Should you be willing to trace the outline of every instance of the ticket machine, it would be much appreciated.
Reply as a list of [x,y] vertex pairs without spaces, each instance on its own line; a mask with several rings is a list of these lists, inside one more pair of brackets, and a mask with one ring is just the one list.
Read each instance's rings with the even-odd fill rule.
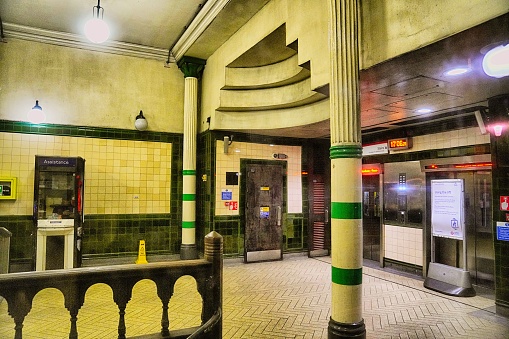
[[81,267],[81,246],[84,216],[83,211],[84,183],[84,168],[85,160],[79,157],[65,157],[35,156],[34,204],[33,214],[35,233],[35,267],[37,271],[66,268]]

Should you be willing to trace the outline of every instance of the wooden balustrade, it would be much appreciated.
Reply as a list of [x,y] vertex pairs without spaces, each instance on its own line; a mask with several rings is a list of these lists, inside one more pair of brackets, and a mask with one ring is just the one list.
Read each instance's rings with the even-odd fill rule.
[[[204,259],[173,261],[138,265],[134,264],[55,270],[6,274],[0,274],[0,296],[4,297],[8,304],[8,313],[14,319],[15,339],[22,339],[22,331],[24,319],[31,310],[34,296],[43,289],[50,288],[56,288],[62,292],[65,302],[65,308],[69,311],[71,324],[69,338],[78,339],[77,315],[84,302],[85,295],[89,287],[98,283],[103,283],[109,285],[113,292],[113,299],[119,308],[118,339],[126,338],[125,309],[132,295],[132,289],[137,282],[144,279],[155,281],[158,296],[162,302],[161,331],[157,336],[150,334],[136,338],[212,338],[217,339],[222,337],[222,275],[223,247],[222,238],[217,232],[211,232],[205,238],[205,252]],[[202,326],[198,327],[175,331],[169,331],[168,305],[174,290],[174,285],[179,278],[186,275],[191,275],[196,280],[198,291],[202,298]]]

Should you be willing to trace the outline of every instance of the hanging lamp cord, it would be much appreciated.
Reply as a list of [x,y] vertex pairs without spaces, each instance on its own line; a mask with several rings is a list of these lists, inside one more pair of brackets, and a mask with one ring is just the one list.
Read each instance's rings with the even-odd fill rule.
[[[93,9],[93,18],[95,18],[99,19],[99,16],[101,12],[102,14],[101,19],[103,19],[104,15],[104,7],[103,9],[100,5],[100,0],[98,0],[98,2],[97,6],[94,6]],[[102,11],[102,12],[99,11],[103,10]]]

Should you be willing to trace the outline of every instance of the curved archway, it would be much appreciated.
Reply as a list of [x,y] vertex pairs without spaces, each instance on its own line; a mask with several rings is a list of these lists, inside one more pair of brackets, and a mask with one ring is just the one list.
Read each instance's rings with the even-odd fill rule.
[[[23,325],[23,331],[24,337],[34,333],[39,337],[49,338],[64,337],[68,336],[70,330],[69,313],[64,304],[65,299],[63,292],[56,288],[47,288],[38,292],[34,297],[32,301],[32,306],[31,310],[25,318]],[[8,315],[5,316],[9,318],[8,323],[12,325],[8,334],[4,336],[1,332],[0,337],[5,338],[13,337],[14,333],[14,320]],[[47,316],[51,313],[51,317]]]
[[169,304],[170,329],[172,330],[197,326],[201,326],[202,301],[202,297],[198,291],[196,279],[188,274],[179,278],[174,285],[174,292]]
[[157,287],[154,281],[148,279],[144,279],[137,282],[133,287],[131,299],[127,305],[125,314],[126,332],[128,336],[143,335],[149,333],[158,333],[161,329],[161,325],[162,303],[157,294]]
[[98,333],[102,333],[106,338],[116,338],[118,335],[118,321],[119,317],[118,312],[118,308],[113,299],[113,292],[111,287],[103,282],[90,286],[87,290],[84,303],[79,312],[78,317],[77,326],[80,337],[92,337]]

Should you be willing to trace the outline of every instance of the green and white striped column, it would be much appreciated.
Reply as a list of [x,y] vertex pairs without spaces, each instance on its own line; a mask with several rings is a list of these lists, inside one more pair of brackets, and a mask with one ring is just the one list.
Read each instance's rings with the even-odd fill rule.
[[358,0],[330,0],[330,52],[331,70],[330,93],[330,121],[331,143],[330,153],[331,163],[331,247],[332,293],[331,316],[328,329],[328,338],[366,338],[366,333],[362,313],[362,163],[362,148],[360,128],[359,79],[359,57],[357,37],[358,11]]
[[197,259],[198,255],[196,247],[196,149],[197,129],[198,77],[204,66],[204,61],[197,59],[184,57],[178,64],[185,76],[184,99],[184,125],[183,148],[183,184],[182,207],[182,241],[180,255],[182,259]]

